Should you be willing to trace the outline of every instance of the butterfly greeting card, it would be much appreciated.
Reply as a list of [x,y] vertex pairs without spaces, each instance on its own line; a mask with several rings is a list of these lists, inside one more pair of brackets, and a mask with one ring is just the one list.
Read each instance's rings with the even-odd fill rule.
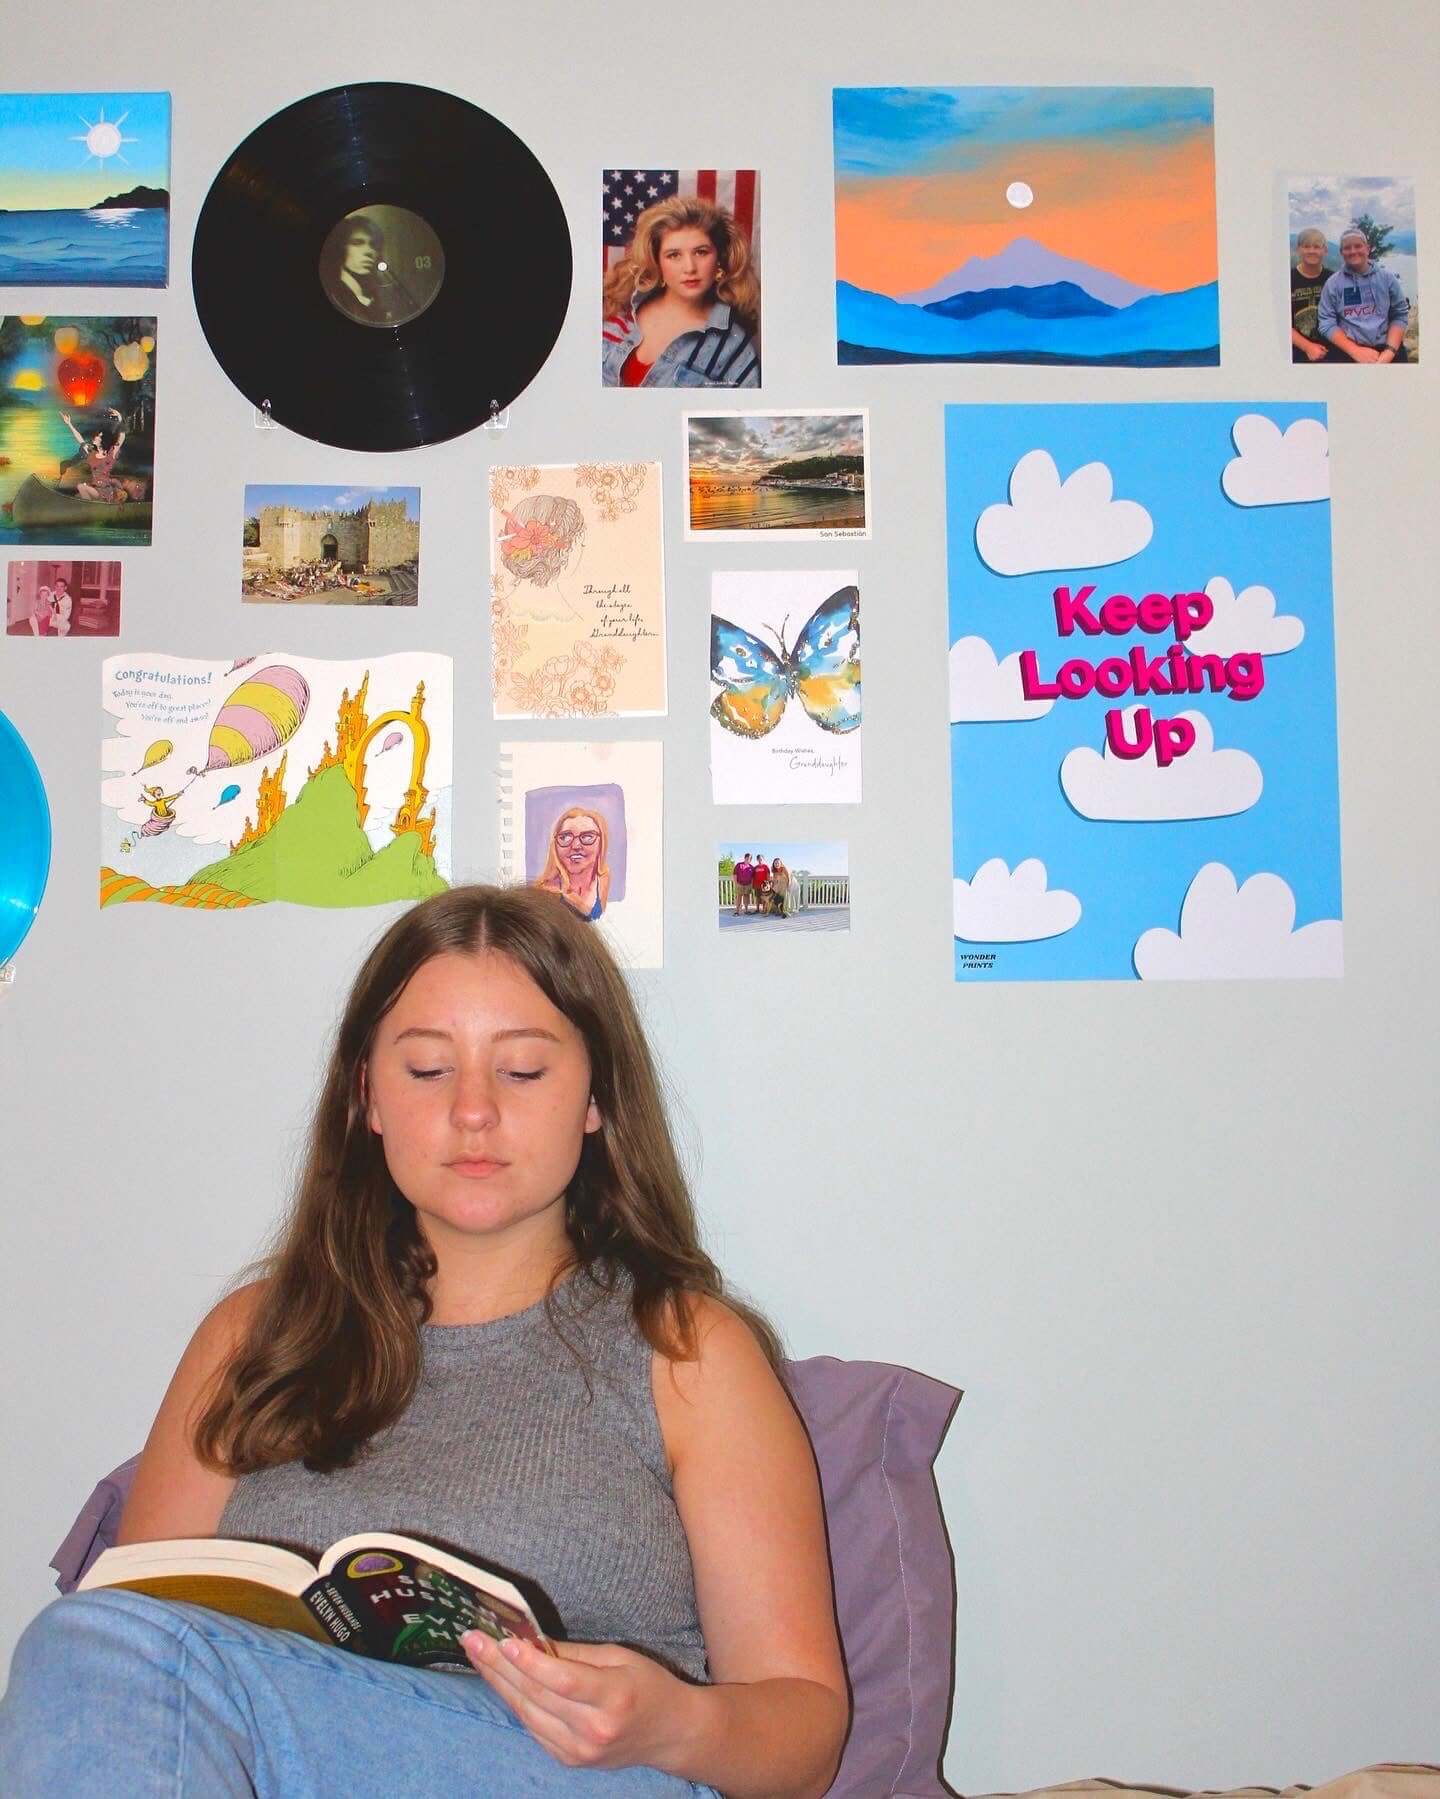
[[860,598],[855,571],[812,570],[808,571],[718,572],[713,575],[710,646],[712,795],[716,803],[858,803],[861,797]]

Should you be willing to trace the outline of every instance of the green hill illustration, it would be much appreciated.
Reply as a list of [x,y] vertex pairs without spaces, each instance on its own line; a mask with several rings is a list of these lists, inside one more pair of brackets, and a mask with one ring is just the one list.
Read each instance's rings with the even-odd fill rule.
[[258,901],[281,900],[317,906],[366,905],[419,898],[447,890],[431,856],[424,853],[418,830],[399,835],[379,851],[374,851],[357,820],[355,794],[342,766],[334,763],[313,775],[262,838],[193,873],[189,885],[210,883]]
[[[292,803],[285,786],[290,750],[261,772],[255,810],[227,855],[195,870],[185,881],[155,887],[138,875],[106,865],[101,868],[101,906],[153,901],[189,909],[221,909],[279,900],[320,907],[360,906],[419,899],[448,890],[434,860],[436,812],[423,810],[429,793],[423,781],[431,734],[423,718],[425,685],[419,682],[407,710],[388,710],[372,721],[366,710],[370,676],[368,669],[355,694],[343,691],[336,718],[335,749],[328,739]],[[254,754],[231,715],[246,720],[267,706],[289,727],[281,741],[291,735],[309,700],[309,688],[299,675],[279,664],[258,672],[232,693],[212,729],[209,768],[231,767]],[[393,747],[410,735],[410,782],[390,825],[390,840],[376,851],[363,828],[370,811],[366,782],[366,753],[387,725],[400,725],[382,747]]]

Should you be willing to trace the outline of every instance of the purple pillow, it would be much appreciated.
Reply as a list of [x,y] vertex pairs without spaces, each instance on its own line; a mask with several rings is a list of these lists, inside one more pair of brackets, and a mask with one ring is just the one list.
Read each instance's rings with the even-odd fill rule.
[[960,1390],[905,1368],[879,1363],[817,1357],[786,1365],[785,1376],[816,1453],[824,1500],[839,1629],[852,1691],[854,1722],[829,1799],[941,1799],[950,1792],[938,1774],[949,1710],[954,1642],[954,1573],[932,1469]]
[[136,1454],[99,1482],[48,1565],[57,1571],[57,1588],[63,1593],[72,1592],[101,1552],[114,1544],[124,1506],[140,1457]]
[[[828,1799],[944,1799],[949,1792],[939,1775],[950,1697],[954,1623],[953,1569],[932,1469],[960,1390],[903,1367],[822,1356],[785,1364],[785,1378],[814,1446],[824,1499],[838,1623],[853,1699],[853,1726]],[[138,1455],[101,1480],[52,1559],[60,1592],[71,1592],[101,1551],[113,1544]]]

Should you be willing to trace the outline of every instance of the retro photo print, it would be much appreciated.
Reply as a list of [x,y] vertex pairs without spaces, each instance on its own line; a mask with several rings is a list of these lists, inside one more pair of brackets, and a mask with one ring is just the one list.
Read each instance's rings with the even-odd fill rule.
[[602,384],[608,387],[695,387],[754,388],[760,386],[760,300],[759,184],[756,170],[611,169],[602,178]]

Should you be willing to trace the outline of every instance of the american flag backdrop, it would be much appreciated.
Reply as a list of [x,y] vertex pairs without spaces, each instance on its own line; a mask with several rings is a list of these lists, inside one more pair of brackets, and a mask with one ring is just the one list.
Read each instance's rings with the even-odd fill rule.
[[672,195],[697,195],[729,211],[749,239],[758,273],[759,253],[758,173],[752,170],[605,169],[603,181],[603,267],[606,272],[625,255],[638,217],[644,208]]

